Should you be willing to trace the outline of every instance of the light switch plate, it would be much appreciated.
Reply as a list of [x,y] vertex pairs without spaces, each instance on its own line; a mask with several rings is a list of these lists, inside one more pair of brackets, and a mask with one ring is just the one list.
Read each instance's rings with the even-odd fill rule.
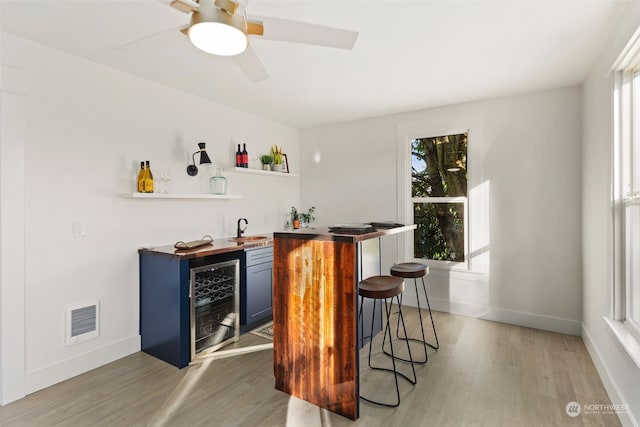
[[86,227],[84,222],[74,222],[72,223],[73,231],[73,237],[76,238],[84,237],[86,234]]

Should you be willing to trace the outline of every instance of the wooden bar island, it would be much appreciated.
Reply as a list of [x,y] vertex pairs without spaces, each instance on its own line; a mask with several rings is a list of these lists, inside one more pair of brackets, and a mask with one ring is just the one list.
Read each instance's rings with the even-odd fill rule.
[[[273,287],[274,343],[274,372],[276,389],[354,420],[359,417],[359,369],[357,324],[358,302],[358,282],[370,274],[364,266],[367,254],[376,256],[379,265],[379,238],[416,229],[415,225],[376,229],[362,234],[343,234],[330,232],[328,228],[313,228],[274,233],[274,278]],[[379,266],[373,274],[379,274]]]

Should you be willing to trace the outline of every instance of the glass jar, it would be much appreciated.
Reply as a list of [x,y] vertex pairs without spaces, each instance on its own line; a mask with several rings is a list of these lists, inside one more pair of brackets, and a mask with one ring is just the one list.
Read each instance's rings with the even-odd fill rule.
[[221,168],[216,168],[216,175],[210,178],[210,189],[212,194],[217,195],[222,195],[226,194],[226,190],[227,180],[222,174]]

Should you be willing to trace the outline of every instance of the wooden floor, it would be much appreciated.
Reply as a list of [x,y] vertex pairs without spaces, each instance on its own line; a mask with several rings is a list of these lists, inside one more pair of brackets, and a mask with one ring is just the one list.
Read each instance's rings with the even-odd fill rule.
[[[272,369],[272,350],[265,350],[219,360],[205,359],[203,363],[180,370],[143,353],[138,353],[28,396],[0,409],[0,425],[5,426],[274,426],[602,426],[620,426],[615,414],[581,414],[573,419],[566,414],[565,407],[571,400],[583,405],[610,403],[581,338],[436,312],[435,317],[441,346],[439,351],[429,350],[429,364],[417,367],[418,384],[414,386],[405,381],[400,382],[402,403],[398,409],[384,408],[361,402],[361,418],[354,422],[295,399],[275,390]],[[393,376],[367,370],[361,361],[361,392],[369,397],[393,398]],[[269,343],[266,339],[246,333],[236,345],[240,347]],[[415,333],[417,315],[414,309],[407,316]],[[389,359],[378,354],[373,360],[389,363]],[[415,355],[419,347],[411,347]]]

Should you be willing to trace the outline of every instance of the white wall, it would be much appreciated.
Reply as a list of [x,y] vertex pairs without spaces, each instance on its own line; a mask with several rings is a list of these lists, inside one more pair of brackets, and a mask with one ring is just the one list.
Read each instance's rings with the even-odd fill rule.
[[[580,210],[581,206],[580,121],[580,88],[575,87],[463,104],[302,130],[302,161],[301,206],[316,205],[319,225],[341,222],[403,219],[396,217],[396,169],[397,165],[396,144],[405,129],[422,127],[426,129],[471,129],[470,151],[480,149],[469,162],[470,190],[472,269],[477,275],[432,270],[430,295],[438,308],[471,314],[482,312],[485,318],[579,335],[582,315]],[[384,244],[382,262],[387,266],[395,260],[397,248],[392,244]]]
[[612,213],[611,209],[612,145],[613,134],[612,121],[612,96],[613,82],[610,70],[618,56],[640,23],[640,2],[629,2],[583,87],[583,153],[582,157],[583,169],[582,177],[583,181],[582,224],[583,244],[583,337],[597,368],[614,403],[626,403],[630,405],[630,412],[620,417],[626,425],[640,425],[640,370],[616,340],[602,318],[611,315],[612,299]]
[[0,403],[15,400],[24,395],[25,349],[25,339],[24,335],[25,323],[24,315],[25,293],[24,285],[25,281],[24,240],[25,227],[24,210],[24,143],[26,106],[24,82],[21,71],[0,65]]
[[[265,154],[272,144],[282,145],[288,155],[292,172],[299,172],[299,130],[251,115],[111,69],[2,33],[2,65],[21,70],[26,82],[26,132],[23,147],[25,157],[24,180],[25,237],[25,309],[20,311],[25,320],[26,353],[25,392],[29,393],[138,350],[138,265],[137,250],[140,246],[171,244],[178,240],[196,240],[206,233],[218,238],[233,236],[238,217],[245,217],[249,220],[248,235],[282,229],[285,212],[299,201],[299,181],[295,178],[227,173],[229,193],[242,195],[244,199],[229,201],[207,200],[130,200],[118,195],[134,191],[139,160],[150,160],[154,171],[170,167],[173,175],[171,191],[185,193],[207,193],[211,168],[203,167],[197,178],[188,177],[185,171],[198,142],[207,141],[207,151],[218,166],[234,166],[234,144],[246,142],[251,155]],[[65,307],[97,299],[101,305],[101,328],[99,339],[65,348]],[[72,238],[72,224],[75,220],[86,223],[87,236],[83,238]],[[3,338],[9,326],[3,323]]]

